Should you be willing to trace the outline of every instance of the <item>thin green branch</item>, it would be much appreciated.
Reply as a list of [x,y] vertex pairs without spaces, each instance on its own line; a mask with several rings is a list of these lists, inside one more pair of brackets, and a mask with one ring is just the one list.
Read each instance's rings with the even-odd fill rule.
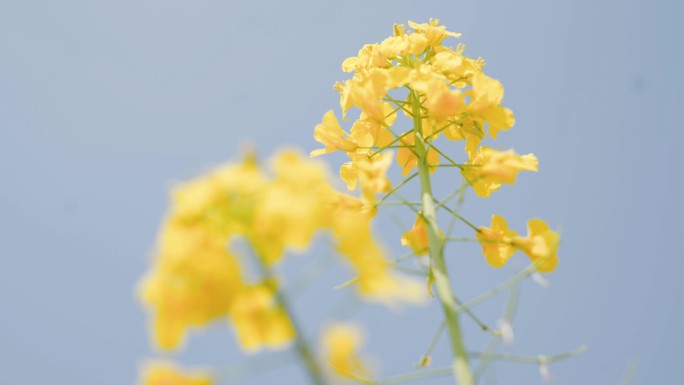
[[[482,321],[468,308],[464,308],[463,312],[465,312],[480,328],[482,330],[495,336],[499,336],[501,335],[500,331],[494,329],[488,326]],[[455,298],[456,300],[457,305],[460,306],[463,304],[458,298]]]
[[[542,355],[538,356],[511,355],[503,354],[494,354],[491,356],[492,360],[497,361],[513,362],[524,364],[536,364],[534,365],[548,364],[568,359],[586,352],[587,348],[585,345],[578,348],[561,354],[549,356]],[[431,378],[444,377],[452,375],[453,371],[451,366],[445,367],[427,369],[423,369],[409,373],[369,382],[369,384],[378,385],[388,385],[423,380]],[[485,353],[475,352],[467,352],[468,358],[478,358]]]
[[409,204],[407,205],[416,206],[420,206],[421,202],[407,202],[401,201],[397,202],[395,201],[391,201],[393,202],[388,202],[376,203],[376,206],[403,206]]
[[374,156],[378,153],[385,149],[409,148],[411,148],[414,146],[406,145],[385,145],[387,146],[383,146],[380,148],[373,146],[357,146],[358,149],[374,149],[378,148],[378,150],[370,156]]
[[413,173],[406,178],[400,183],[397,185],[384,196],[377,202],[375,204],[376,206],[382,203],[383,202],[390,196],[400,188],[406,184],[411,180],[417,176],[418,176],[418,173]]
[[[394,266],[408,259],[417,255],[416,253],[420,253],[426,250],[421,248],[421,250],[413,251],[407,253],[389,262],[389,266]],[[353,285],[360,281],[360,277],[357,276],[334,287],[334,290],[340,290]]]
[[[495,361],[503,361],[524,364],[535,364],[537,365],[548,364],[560,361],[566,360],[579,355],[587,351],[589,346],[583,345],[575,349],[562,353],[550,356],[543,355],[533,356],[502,354],[494,354],[490,357]],[[477,358],[482,357],[485,353],[475,352],[469,352],[468,355],[472,358]]]
[[[295,348],[301,360],[305,366],[310,379],[313,385],[327,385],[328,383],[322,370],[304,336],[302,330],[295,317],[289,302],[284,293],[279,287],[274,291],[274,295],[277,302],[283,309],[287,315],[295,332]],[[254,255],[255,264],[259,269],[264,280],[274,280],[274,273],[258,255]]]
[[446,329],[446,322],[447,321],[443,320],[438,327],[430,341],[427,349],[425,353],[421,356],[418,367],[424,367],[428,365],[431,359],[431,355],[439,340],[441,336]]
[[[462,179],[461,184],[457,192],[457,200],[454,207],[453,212],[459,213],[465,197],[465,191],[469,185],[465,179]],[[454,230],[457,218],[456,216],[452,216],[450,219],[446,234],[445,235],[447,238],[450,237]]]
[[430,142],[426,142],[426,144],[437,152],[443,157],[450,162],[453,167],[457,167],[462,170],[464,166],[458,163],[450,157],[440,150]]
[[[475,370],[475,375],[474,373],[476,384],[486,370],[492,360],[493,355],[495,354],[501,343],[502,339],[500,338],[493,338],[485,351],[485,354],[481,357]],[[502,318],[502,322],[512,323],[518,304],[520,293],[520,286],[519,283],[512,287],[504,313]]]
[[407,199],[403,198],[399,193],[395,191],[393,195],[403,203],[404,203],[404,205],[413,211],[416,215],[423,216],[421,212],[412,205],[410,203]]
[[[379,147],[376,151],[370,154],[369,157],[372,157],[380,153],[387,148],[389,147],[387,146],[392,146],[401,141],[401,143],[405,144],[405,142],[401,140],[412,132],[410,131],[406,132],[399,136],[395,135],[393,131],[389,130],[393,135],[396,138],[388,144],[384,146]],[[407,145],[410,149],[411,145]]]
[[423,277],[427,277],[428,275],[428,271],[412,268],[404,266],[395,266],[396,270],[419,276]]
[[317,279],[319,277],[333,265],[334,259],[331,254],[327,254],[323,258],[319,258],[307,265],[299,275],[293,279],[292,283],[285,290],[288,296],[293,297],[298,296],[311,286]]
[[465,309],[471,309],[480,304],[488,300],[518,283],[528,277],[536,271],[534,262],[516,274],[512,277],[493,288],[481,294],[467,302],[458,308],[458,312],[465,312]]
[[429,164],[428,166],[431,168],[453,167],[457,167],[460,169],[471,167],[482,167],[479,165],[475,165],[459,163],[452,163],[448,164]]
[[456,217],[470,227],[477,232],[481,231],[473,224],[451,209],[447,206],[436,200],[434,200],[439,206],[443,208],[454,216]]

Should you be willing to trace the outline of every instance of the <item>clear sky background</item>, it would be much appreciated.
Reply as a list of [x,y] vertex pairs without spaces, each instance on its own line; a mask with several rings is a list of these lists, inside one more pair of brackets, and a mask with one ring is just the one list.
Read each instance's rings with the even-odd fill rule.
[[[547,276],[552,285],[546,290],[531,282],[524,284],[516,322],[517,342],[503,352],[524,354],[557,353],[586,343],[591,349],[581,357],[551,366],[557,384],[617,384],[631,363],[639,365],[634,384],[680,384],[684,337],[684,270],[682,182],[681,129],[684,84],[682,47],[684,3],[675,1],[382,1],[310,2],[174,0],[62,1],[2,0],[0,6],[0,384],[118,385],[135,383],[139,362],[155,355],[146,332],[147,317],[134,298],[134,287],[146,269],[158,225],[167,206],[167,186],[236,156],[242,143],[255,142],[264,155],[290,143],[307,152],[317,147],[311,132],[326,110],[339,107],[332,83],[346,78],[339,65],[365,43],[380,41],[391,33],[393,23],[437,17],[452,30],[462,32],[468,55],[485,57],[487,74],[502,81],[506,89],[505,104],[516,112],[516,126],[494,143],[524,153],[533,152],[540,158],[540,173],[526,175],[485,202],[468,195],[466,213],[477,224],[487,224],[490,214],[499,213],[521,232],[528,217],[542,217],[564,234],[558,271]],[[435,305],[394,313],[377,306],[358,311],[370,338],[366,349],[383,361],[381,375],[406,373],[421,355],[440,319],[439,307]],[[186,365],[208,363],[219,368],[243,362],[231,331],[218,324],[210,332],[193,334],[185,352],[173,357]],[[476,249],[454,249],[452,271],[459,294],[466,299],[509,276],[513,269],[491,270]],[[329,289],[349,276],[347,272],[327,272],[326,281],[296,300],[301,317],[310,332],[344,294]],[[541,383],[537,367],[498,364],[489,379],[504,385]],[[300,368],[296,366],[267,372],[244,383],[306,383]],[[379,224],[379,231],[394,254],[403,253],[391,225]],[[488,338],[471,325],[466,338],[472,350],[482,349]],[[483,318],[495,321],[503,306],[503,298],[481,308]],[[443,340],[434,356],[435,366],[448,364],[448,349]],[[443,192],[459,184],[446,173],[437,183]],[[297,270],[308,261],[299,257],[284,269]],[[450,378],[422,382],[448,385]]]

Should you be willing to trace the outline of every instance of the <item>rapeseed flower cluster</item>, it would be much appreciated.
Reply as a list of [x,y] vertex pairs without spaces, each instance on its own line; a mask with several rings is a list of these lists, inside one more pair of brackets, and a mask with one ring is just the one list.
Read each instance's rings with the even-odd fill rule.
[[[443,167],[458,168],[463,179],[479,197],[489,197],[504,184],[514,184],[520,171],[538,171],[538,160],[534,154],[520,155],[511,150],[500,150],[482,144],[488,138],[495,141],[501,132],[511,129],[515,122],[513,112],[503,105],[504,90],[501,83],[485,74],[483,59],[466,57],[463,43],[453,48],[446,42],[461,35],[450,31],[433,19],[426,23],[408,22],[408,27],[395,24],[393,35],[378,43],[364,45],[357,54],[342,62],[342,70],[351,74],[351,78],[335,84],[334,89],[339,93],[342,120],[347,121],[354,106],[360,111],[347,132],[332,110],[325,113],[321,122],[314,128],[314,139],[325,147],[311,152],[311,157],[342,150],[350,159],[340,167],[340,175],[350,191],[359,188],[365,205],[378,208],[391,195],[399,200],[391,203],[408,206],[416,215],[414,226],[402,236],[401,243],[418,256],[428,255],[429,269],[426,279],[429,291],[434,284],[444,311],[454,357],[454,373],[458,384],[471,385],[475,383],[461,333],[459,314],[445,259],[445,245],[452,239],[441,231],[437,219],[437,210],[444,209],[476,231],[476,241],[480,242],[487,262],[494,267],[502,267],[517,249],[528,255],[539,272],[549,272],[556,268],[559,236],[540,218],[528,221],[528,235],[523,237],[509,229],[502,217],[494,215],[491,228],[477,227],[435,198],[432,191],[431,174]],[[397,190],[417,176],[420,181],[420,201],[409,202],[398,194]],[[405,179],[394,187],[386,175],[393,156],[389,149],[397,149],[395,158]],[[450,141],[461,141],[464,147],[463,155],[447,153],[438,144],[442,137]],[[409,119],[408,127],[401,128],[399,114]]]
[[[358,291],[363,297],[388,303],[399,301],[421,301],[422,285],[393,271],[384,250],[372,235],[370,221],[375,213],[360,200],[336,191],[331,187],[328,172],[321,163],[304,158],[295,151],[285,151],[273,158],[271,175],[263,171],[252,154],[239,163],[224,165],[200,177],[176,186],[172,192],[172,207],[160,233],[153,267],[140,286],[143,302],[152,310],[154,339],[162,349],[173,349],[179,346],[187,330],[227,316],[232,324],[242,347],[247,350],[282,346],[294,338],[295,332],[288,315],[276,299],[279,283],[274,279],[248,279],[243,272],[240,258],[229,246],[234,238],[246,239],[262,264],[270,266],[280,261],[288,250],[303,251],[310,245],[315,234],[322,229],[334,233],[339,253],[358,274]],[[373,179],[373,172],[369,169],[370,176],[362,175],[361,180]]]
[[[461,44],[454,49],[443,45],[446,37],[459,37],[460,34],[447,31],[436,19],[424,24],[408,22],[413,31],[407,31],[404,25],[395,25],[394,35],[376,44],[366,44],[355,57],[349,58],[342,63],[342,71],[354,73],[352,78],[336,84],[335,88],[341,95],[340,103],[343,117],[346,121],[349,108],[356,107],[361,110],[359,118],[354,121],[348,133],[342,129],[332,110],[326,113],[322,123],[315,128],[315,139],[325,145],[325,149],[313,151],[313,156],[338,150],[346,152],[351,160],[343,166],[343,179],[350,181],[354,178],[347,170],[360,167],[361,162],[379,162],[381,158],[374,148],[380,149],[399,144],[397,160],[406,176],[417,164],[416,154],[411,150],[417,133],[430,143],[442,135],[449,139],[466,141],[471,154],[486,135],[496,138],[500,130],[508,130],[515,122],[511,110],[502,106],[503,88],[500,82],[483,73],[484,60],[470,58],[464,55],[465,46]],[[408,91],[409,95],[419,99],[421,107],[421,132],[408,131],[399,134],[392,129],[399,112],[413,119],[415,114],[410,107],[410,102],[395,95],[400,90]],[[439,152],[431,146],[427,156],[433,167],[439,164]]]
[[[360,186],[363,199],[371,205],[377,201],[377,194],[392,192],[392,184],[385,175],[390,163],[390,148],[398,149],[395,159],[406,178],[422,161],[431,174],[441,167],[457,167],[477,196],[488,197],[504,184],[514,184],[520,171],[538,171],[538,160],[534,154],[520,155],[511,150],[502,151],[481,144],[486,137],[496,139],[501,131],[509,130],[515,123],[513,112],[502,104],[504,92],[502,84],[484,73],[485,60],[466,57],[463,43],[452,48],[445,44],[448,38],[459,38],[460,34],[449,31],[434,18],[427,23],[408,22],[408,29],[403,25],[395,25],[393,35],[378,43],[364,45],[356,55],[342,62],[342,70],[353,74],[351,79],[336,83],[334,88],[340,95],[340,105],[343,119],[347,121],[350,110],[355,107],[360,110],[358,118],[354,120],[348,132],[342,126],[332,110],[325,113],[322,122],[314,128],[314,138],[326,147],[313,151],[312,156],[338,151],[344,151],[350,159],[340,167],[340,175],[351,191]],[[413,228],[402,237],[402,244],[409,246],[418,256],[427,254],[429,245],[423,214],[419,213]],[[511,246],[489,244],[485,251],[487,262],[499,268],[516,249]],[[457,164],[454,156],[441,151],[435,143],[442,136],[448,140],[464,142],[466,161]],[[405,131],[398,128],[398,114],[409,118],[411,124]],[[538,264],[540,271],[552,271],[556,266],[548,257],[545,264]],[[518,250],[540,249],[518,239]],[[510,247],[495,257],[491,249]],[[481,231],[477,238],[485,237]],[[547,226],[547,231],[557,237]],[[529,255],[538,260],[537,254]]]

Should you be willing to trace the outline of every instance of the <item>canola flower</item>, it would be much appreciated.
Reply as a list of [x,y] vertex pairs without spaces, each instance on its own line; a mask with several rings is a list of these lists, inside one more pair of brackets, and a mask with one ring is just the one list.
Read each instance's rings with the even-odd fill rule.
[[517,250],[523,251],[532,261],[539,272],[549,272],[554,270],[558,262],[557,253],[561,236],[550,228],[542,219],[531,219],[528,223],[528,237],[520,237],[517,232],[508,228],[508,224],[501,216],[493,215],[491,229],[481,226],[476,236],[482,247],[483,252],[489,264],[495,267],[502,267]]
[[289,316],[283,307],[278,303],[274,293],[275,285],[268,282],[264,282],[246,288],[231,304],[229,312],[231,320],[241,345],[247,351],[255,350],[263,346],[276,346],[284,345],[293,340],[296,332]]
[[[341,166],[340,174],[351,191],[360,188],[365,206],[377,206],[417,175],[420,182],[420,208],[413,228],[403,235],[401,242],[417,255],[429,255],[430,265],[428,287],[434,284],[444,311],[454,357],[453,368],[458,384],[470,385],[474,383],[461,331],[458,308],[444,256],[447,239],[437,223],[438,200],[433,196],[431,177],[439,168],[457,168],[478,197],[488,197],[504,184],[514,184],[520,171],[538,171],[538,160],[534,154],[519,155],[511,150],[502,151],[481,144],[487,138],[496,139],[501,132],[511,129],[515,122],[512,111],[503,105],[504,90],[501,82],[486,75],[484,59],[466,57],[463,43],[451,48],[448,41],[461,35],[449,31],[434,18],[427,23],[408,22],[408,29],[403,25],[395,25],[393,35],[378,43],[364,45],[359,52],[342,63],[342,70],[352,74],[350,79],[336,83],[334,88],[340,95],[340,105],[343,121],[349,119],[351,108],[360,110],[349,131],[344,129],[332,110],[325,113],[322,121],[314,130],[314,139],[324,145],[323,149],[312,151],[311,157],[343,150],[350,160]],[[494,267],[502,267],[516,250],[522,250],[532,259],[539,272],[553,271],[557,263],[558,234],[540,220],[530,220],[528,237],[521,237],[511,230],[501,216],[494,216],[491,228],[477,227],[450,209],[451,214],[475,230],[487,262]],[[397,149],[396,161],[406,179],[394,188],[385,174],[389,166],[390,149]],[[450,141],[463,141],[465,150],[462,155],[445,153],[438,144],[442,137]],[[399,115],[406,117],[409,124],[402,129]]]
[[[295,151],[284,151],[273,158],[269,173],[261,167],[253,154],[248,154],[242,162],[222,165],[206,174],[176,186],[172,191],[170,212],[161,229],[152,268],[139,286],[142,302],[151,310],[153,338],[158,347],[165,350],[179,349],[185,339],[188,331],[219,320],[230,323],[243,350],[250,352],[265,348],[278,349],[294,342],[311,363],[315,360],[308,348],[302,345],[297,327],[281,293],[278,280],[274,279],[271,270],[289,251],[302,252],[308,248],[317,232],[324,231],[334,234],[337,241],[336,248],[342,258],[359,276],[358,294],[363,298],[392,305],[403,302],[420,302],[425,296],[422,284],[393,270],[385,251],[372,234],[370,222],[376,211],[369,208],[359,199],[333,190],[327,169],[318,161],[309,160]],[[236,239],[247,240],[264,272],[261,277],[250,277],[245,274],[240,256],[229,245]],[[385,191],[387,182],[381,170],[360,168],[358,178],[375,190]]]

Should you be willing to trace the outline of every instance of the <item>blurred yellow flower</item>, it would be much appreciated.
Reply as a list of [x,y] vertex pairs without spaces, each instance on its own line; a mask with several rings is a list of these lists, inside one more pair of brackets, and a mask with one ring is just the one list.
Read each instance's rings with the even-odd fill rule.
[[402,245],[410,247],[416,255],[420,256],[428,254],[428,248],[429,242],[424,219],[421,215],[417,215],[413,228],[408,231],[402,236],[401,241]]
[[[268,315],[270,332],[261,337],[263,342],[255,342],[254,331],[264,329],[262,317],[245,317],[245,301],[264,300],[264,288],[246,288],[237,258],[228,250],[228,242],[235,237],[244,237],[248,239],[259,257],[268,265],[280,260],[287,249],[302,250],[307,247],[318,230],[329,227],[329,215],[324,209],[325,202],[319,191],[327,185],[328,172],[321,163],[308,159],[293,151],[283,151],[273,159],[271,178],[261,171],[253,154],[249,154],[243,162],[223,165],[204,175],[173,187],[171,212],[160,233],[153,266],[141,283],[140,296],[144,304],[152,311],[154,341],[162,349],[173,349],[179,346],[189,328],[202,326],[227,315],[232,310],[231,318],[239,324],[237,330],[243,330],[242,341],[245,346],[273,345],[283,341],[288,333],[282,309],[264,309],[258,314]],[[249,322],[255,323],[250,329]]]
[[227,251],[225,243],[212,234],[192,225],[188,226],[171,219],[163,231],[161,238],[160,252],[157,256],[155,265],[141,283],[140,295],[142,300],[152,311],[154,340],[161,349],[173,349],[179,346],[188,328],[201,326],[226,315],[229,307],[236,294],[243,286],[240,269],[237,260]]
[[336,219],[333,225],[333,232],[338,242],[338,250],[358,273],[358,290],[361,295],[371,301],[378,301],[390,306],[400,302],[413,303],[421,303],[427,299],[426,285],[422,282],[410,278],[393,271],[390,263],[386,258],[384,250],[372,237],[369,221],[363,214],[351,213],[336,213]]
[[229,311],[231,320],[242,348],[248,351],[253,351],[263,347],[278,348],[287,344],[295,338],[296,333],[288,314],[278,303],[274,291],[275,282],[266,282],[256,285],[252,285],[242,290],[232,304]]
[[155,362],[147,364],[143,370],[142,375],[139,381],[139,385],[210,385],[214,383],[213,379],[208,373],[200,372],[196,372],[186,373],[172,364],[163,362]]
[[201,223],[209,230],[218,231],[225,235],[243,233],[247,228],[256,199],[266,186],[268,182],[266,177],[259,167],[254,153],[249,152],[241,162],[224,164],[201,176],[174,186],[171,192],[172,201],[171,210],[171,216],[186,222]]
[[247,235],[259,255],[269,265],[281,259],[286,249],[302,251],[307,248],[316,232],[324,227],[328,213],[321,209],[322,203],[318,190],[327,184],[329,176],[328,171],[322,163],[307,158],[295,151],[282,151],[272,161],[274,177],[262,190],[254,210]]
[[359,351],[364,341],[363,334],[360,327],[354,324],[346,323],[338,323],[328,326],[323,333],[322,340],[324,359],[336,375],[353,380],[364,379],[368,377],[369,371],[362,357],[360,356]]

